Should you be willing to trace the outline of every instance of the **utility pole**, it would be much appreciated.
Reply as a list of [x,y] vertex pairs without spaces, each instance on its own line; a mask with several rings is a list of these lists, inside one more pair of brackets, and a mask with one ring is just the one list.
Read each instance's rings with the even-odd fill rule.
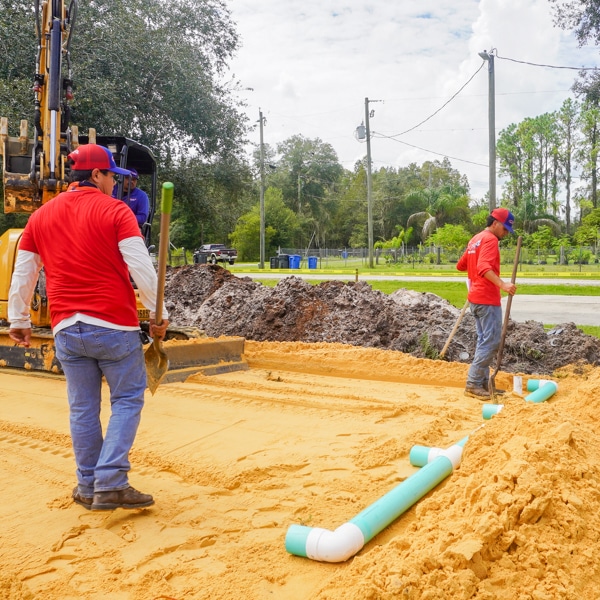
[[369,267],[374,269],[373,250],[374,246],[373,229],[372,194],[372,183],[371,168],[372,166],[370,136],[371,138],[370,127],[370,117],[374,116],[374,111],[369,111],[369,103],[376,102],[383,102],[383,100],[369,100],[368,96],[365,99],[365,121],[355,129],[355,136],[357,140],[361,141],[366,139],[367,147],[367,196],[368,238],[368,251]]
[[496,208],[496,151],[495,128],[495,84],[494,59],[493,48],[489,54],[486,50],[478,54],[483,60],[488,61],[488,117],[489,139],[489,208],[490,212]]
[[374,268],[373,251],[374,242],[373,239],[373,225],[372,202],[371,160],[370,128],[369,113],[369,100],[367,96],[365,99],[365,119],[366,133],[367,155],[367,208],[368,230],[368,256],[369,268]]
[[264,202],[265,186],[264,163],[264,152],[263,129],[265,122],[261,109],[259,108],[260,140],[260,235],[260,251],[259,268],[264,270],[265,254],[265,209]]

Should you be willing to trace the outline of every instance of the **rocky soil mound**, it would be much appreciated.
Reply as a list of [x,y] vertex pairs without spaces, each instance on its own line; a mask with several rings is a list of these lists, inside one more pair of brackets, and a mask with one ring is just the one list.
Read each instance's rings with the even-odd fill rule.
[[[172,325],[198,327],[211,337],[223,335],[238,336],[257,341],[335,342],[358,346],[397,350],[419,357],[438,358],[460,314],[459,310],[437,295],[401,289],[389,295],[374,290],[366,283],[331,281],[314,285],[294,276],[283,279],[272,289],[245,277],[239,278],[217,265],[188,265],[183,267],[168,269],[165,298]],[[502,362],[502,370],[516,373],[550,375],[556,368],[575,363],[600,365],[600,339],[582,333],[573,323],[563,323],[546,332],[542,323],[533,321],[522,323],[509,321]],[[445,355],[446,360],[469,363],[475,349],[475,321],[467,310]]]

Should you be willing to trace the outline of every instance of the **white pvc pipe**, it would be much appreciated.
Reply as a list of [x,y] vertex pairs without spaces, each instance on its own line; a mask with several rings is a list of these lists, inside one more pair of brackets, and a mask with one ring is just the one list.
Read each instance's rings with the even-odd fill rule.
[[364,545],[365,539],[360,527],[348,521],[333,531],[321,528],[313,528],[308,535],[305,548],[306,556],[313,560],[328,562],[343,562],[355,555]]

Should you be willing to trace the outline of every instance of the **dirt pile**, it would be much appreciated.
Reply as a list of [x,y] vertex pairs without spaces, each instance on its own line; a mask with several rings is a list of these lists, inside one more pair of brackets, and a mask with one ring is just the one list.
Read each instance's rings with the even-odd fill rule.
[[[389,295],[374,290],[365,282],[330,281],[314,285],[294,276],[283,279],[273,289],[244,277],[240,279],[218,265],[189,265],[168,270],[165,296],[171,322],[179,326],[193,326],[204,330],[208,336],[235,335],[258,341],[336,342],[357,346],[396,350],[421,358],[437,358],[456,322],[461,311],[437,295],[401,289]],[[546,333],[542,323],[533,321],[522,323],[510,321],[503,356],[502,369],[509,372],[551,374],[556,368],[575,363],[600,365],[600,340],[577,329],[574,323],[563,323]],[[469,363],[475,350],[475,325],[473,317],[467,311],[446,353],[447,360]]]

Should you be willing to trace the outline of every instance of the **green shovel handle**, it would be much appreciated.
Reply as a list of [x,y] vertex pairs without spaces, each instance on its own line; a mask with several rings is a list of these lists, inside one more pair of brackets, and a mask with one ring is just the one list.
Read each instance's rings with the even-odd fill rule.
[[171,214],[173,201],[174,189],[174,184],[170,182],[164,182],[162,187],[161,210],[162,214]]

